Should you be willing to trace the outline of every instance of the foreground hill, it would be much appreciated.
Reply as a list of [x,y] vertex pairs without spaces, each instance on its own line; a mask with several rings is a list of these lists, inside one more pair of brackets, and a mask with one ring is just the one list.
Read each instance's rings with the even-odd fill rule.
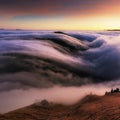
[[89,95],[84,98],[79,102],[76,104],[68,106],[64,105],[49,103],[46,101],[45,100],[39,103],[34,104],[27,107],[22,108],[5,114],[4,115],[0,115],[0,120],[120,120],[120,94],[118,93],[115,94],[102,96],[90,95]]

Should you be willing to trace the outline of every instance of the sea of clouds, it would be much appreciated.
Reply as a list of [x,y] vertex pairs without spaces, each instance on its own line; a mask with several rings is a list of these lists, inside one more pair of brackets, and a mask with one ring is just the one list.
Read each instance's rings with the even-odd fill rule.
[[0,99],[1,97],[0,110],[1,112],[5,112],[27,105],[31,104],[37,99],[41,100],[43,99],[47,99],[54,102],[68,103],[71,104],[77,101],[87,94],[91,92],[102,95],[107,90],[113,87],[119,87],[120,83],[120,32],[110,31],[66,31],[62,32],[44,31],[39,31],[17,30],[0,30]]

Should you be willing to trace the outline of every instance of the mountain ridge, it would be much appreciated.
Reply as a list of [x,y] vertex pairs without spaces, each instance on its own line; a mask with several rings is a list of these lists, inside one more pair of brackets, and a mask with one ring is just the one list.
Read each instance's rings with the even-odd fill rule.
[[59,104],[49,103],[45,100],[39,103],[35,103],[29,106],[13,111],[0,115],[0,120],[120,120],[120,93],[115,93],[113,94],[101,96],[93,95],[88,95],[85,97],[80,101],[72,105],[65,105]]

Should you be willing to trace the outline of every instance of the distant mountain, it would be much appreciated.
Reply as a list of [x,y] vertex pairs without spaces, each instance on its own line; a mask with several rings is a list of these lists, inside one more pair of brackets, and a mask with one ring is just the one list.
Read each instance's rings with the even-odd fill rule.
[[106,31],[120,31],[120,29],[109,29]]
[[41,101],[43,102],[33,104],[29,106],[13,111],[0,116],[0,120],[120,120],[120,93],[116,93],[114,94],[106,95],[102,96],[90,95],[87,96],[77,103],[76,104],[67,106],[68,105],[64,105],[49,103],[45,100]]

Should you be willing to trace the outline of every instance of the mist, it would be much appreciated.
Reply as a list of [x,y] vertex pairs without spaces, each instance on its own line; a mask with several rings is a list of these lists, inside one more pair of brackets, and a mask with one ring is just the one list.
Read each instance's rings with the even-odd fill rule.
[[[1,92],[0,95],[1,100],[0,105],[0,112],[3,113],[9,112],[9,111],[24,107],[25,106],[40,102],[45,99],[49,102],[53,102],[54,104],[58,104],[71,105],[76,103],[82,99],[85,96],[89,94],[105,95],[104,94],[104,92],[110,90],[110,88],[108,85],[107,87],[102,85],[86,85],[88,86],[76,87],[67,87],[55,86],[51,88],[43,89],[38,89],[20,90],[21,89],[14,90],[7,92]],[[98,88],[99,86],[99,90]]]

